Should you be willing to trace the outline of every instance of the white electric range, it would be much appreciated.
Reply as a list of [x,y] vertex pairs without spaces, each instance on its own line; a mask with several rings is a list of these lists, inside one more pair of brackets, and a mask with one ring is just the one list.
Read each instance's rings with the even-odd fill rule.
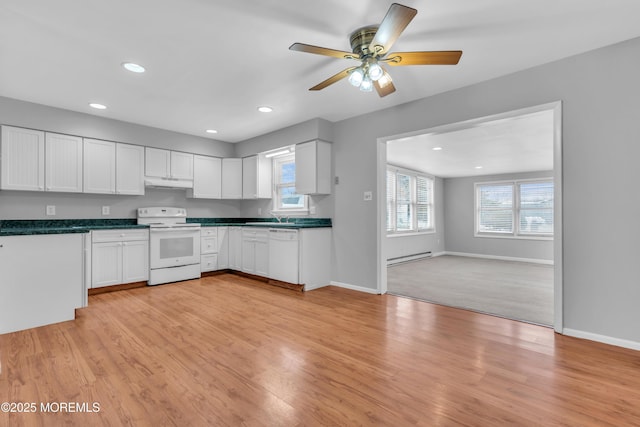
[[147,207],[138,209],[138,224],[149,225],[150,231],[150,271],[148,285],[155,285],[191,279],[200,277],[200,224],[186,222],[187,214],[186,209],[173,207]]

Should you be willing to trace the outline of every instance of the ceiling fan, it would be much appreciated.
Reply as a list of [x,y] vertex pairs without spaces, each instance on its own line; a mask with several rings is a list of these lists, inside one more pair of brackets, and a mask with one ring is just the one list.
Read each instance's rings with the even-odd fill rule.
[[392,3],[380,26],[372,25],[363,27],[356,30],[350,35],[351,52],[337,50],[300,43],[295,43],[290,46],[290,50],[310,53],[345,59],[361,61],[361,65],[350,67],[332,76],[308,90],[315,91],[320,90],[348,76],[350,83],[354,86],[359,87],[361,91],[370,92],[375,88],[381,98],[396,91],[389,73],[379,63],[383,63],[392,66],[423,65],[454,65],[458,63],[463,51],[426,51],[398,52],[388,53],[391,47],[417,13],[417,10],[397,3]]

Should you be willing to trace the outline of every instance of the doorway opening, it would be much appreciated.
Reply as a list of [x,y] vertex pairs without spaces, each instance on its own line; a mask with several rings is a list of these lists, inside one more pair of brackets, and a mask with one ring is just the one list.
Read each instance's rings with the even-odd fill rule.
[[560,333],[562,329],[562,239],[561,102],[556,102],[411,133],[380,138],[378,142],[378,193],[387,197],[381,197],[378,206],[378,290],[438,303],[553,327]]

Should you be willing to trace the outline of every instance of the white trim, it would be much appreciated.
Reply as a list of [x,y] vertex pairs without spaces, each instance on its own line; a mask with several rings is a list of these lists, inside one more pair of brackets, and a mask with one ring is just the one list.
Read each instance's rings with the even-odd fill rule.
[[561,332],[565,335],[573,337],[602,343],[611,345],[640,351],[640,342],[632,341],[598,334],[567,328],[566,328]]
[[519,262],[524,262],[537,264],[550,265],[554,265],[554,260],[548,260],[529,258],[524,258],[503,256],[491,255],[469,253],[446,251],[442,254],[447,255],[466,257],[488,259]]
[[421,231],[417,231],[397,232],[392,234],[388,234],[385,236],[389,238],[406,237],[424,235],[428,235],[435,234],[437,231],[434,229],[431,229],[427,230]]
[[389,259],[387,261],[387,266],[391,266],[401,264],[407,262],[424,259],[433,257],[433,254],[431,252],[427,252],[422,254],[402,256],[397,258]]
[[380,294],[380,292],[376,289],[358,286],[340,282],[334,281],[330,281],[330,285],[343,288],[357,291],[372,294]]
[[311,291],[329,286],[331,284],[329,283],[325,284],[309,285],[305,284],[304,287],[304,292]]

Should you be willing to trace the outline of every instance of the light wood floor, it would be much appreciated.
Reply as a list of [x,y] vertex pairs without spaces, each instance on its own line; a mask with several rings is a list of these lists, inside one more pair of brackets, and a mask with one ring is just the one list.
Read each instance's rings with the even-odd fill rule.
[[182,283],[136,289],[92,296],[86,309],[79,310],[77,320],[0,336],[0,402],[99,402],[99,413],[0,414],[0,426],[43,425],[115,426],[302,425],[385,425],[554,426],[607,426],[640,425],[640,352],[553,334],[551,329],[399,297],[371,295],[333,287],[303,293],[281,289],[231,275],[221,275]]

